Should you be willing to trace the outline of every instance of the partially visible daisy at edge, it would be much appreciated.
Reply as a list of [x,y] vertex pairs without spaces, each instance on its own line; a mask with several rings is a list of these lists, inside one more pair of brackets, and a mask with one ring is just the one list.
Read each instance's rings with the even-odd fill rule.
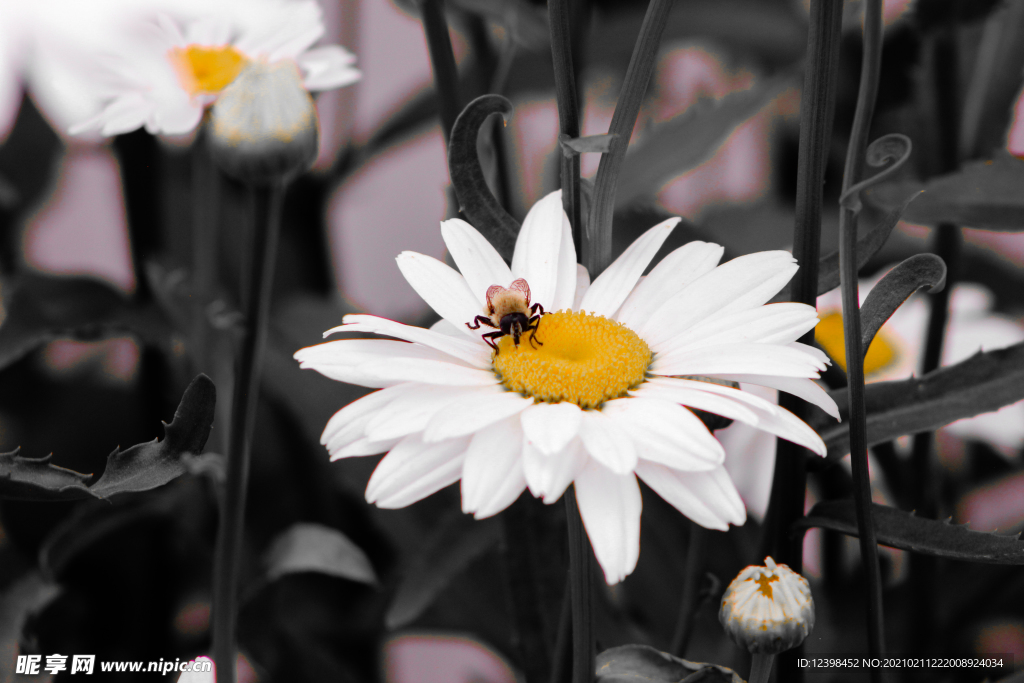
[[[205,108],[215,102],[219,94],[251,64],[293,63],[304,88],[309,91],[326,90],[348,85],[361,78],[352,54],[338,45],[312,47],[324,32],[321,9],[315,0],[206,0],[202,2],[146,3],[146,12],[136,12],[122,22],[121,38],[99,58],[92,85],[106,102],[97,114],[71,127],[72,134],[95,130],[106,136],[128,132],[144,126],[149,133],[180,134],[191,132],[201,121]],[[164,4],[168,5],[166,13],[159,11]]]
[[[296,360],[332,379],[382,389],[344,407],[329,420],[321,439],[334,459],[387,452],[369,480],[365,498],[383,508],[405,507],[461,479],[462,509],[480,518],[496,514],[513,503],[526,488],[550,505],[574,483],[580,514],[608,584],[615,584],[634,570],[639,554],[641,495],[637,477],[694,522],[721,531],[746,520],[744,506],[722,464],[727,454],[690,407],[725,416],[825,453],[821,437],[793,414],[729,383],[743,381],[798,394],[838,418],[836,403],[814,382],[829,361],[821,351],[794,341],[817,324],[815,308],[797,303],[764,304],[789,281],[798,268],[788,251],[748,254],[718,266],[723,247],[696,240],[677,249],[640,277],[680,219],[669,219],[644,233],[592,283],[577,257],[558,191],[535,203],[523,223],[510,268],[477,230],[459,218],[441,222],[442,236],[461,273],[431,257],[404,251],[396,260],[407,281],[443,319],[427,330],[368,315],[345,315],[344,324],[327,332],[371,332],[403,340],[353,339],[329,342],[297,351]],[[493,352],[481,335],[492,328],[468,329],[477,316],[486,316],[490,289],[503,297],[520,278],[528,285],[528,305],[540,304],[547,313],[516,342],[512,335],[499,336]]]

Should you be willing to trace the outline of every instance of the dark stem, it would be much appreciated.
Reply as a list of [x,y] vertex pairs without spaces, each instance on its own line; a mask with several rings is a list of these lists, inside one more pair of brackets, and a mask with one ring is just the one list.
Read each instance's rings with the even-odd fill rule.
[[[576,82],[572,52],[570,12],[567,0],[549,0],[549,16],[556,98],[560,125],[560,133],[571,138],[580,137],[580,128]],[[582,224],[580,200],[580,157],[576,154],[568,156],[560,155],[560,163],[563,206],[572,227],[573,239],[579,253],[584,254],[587,250],[587,243]]]
[[[840,215],[840,260],[842,301],[850,412],[850,443],[860,547],[867,588],[867,618],[869,650],[872,657],[881,657],[884,651],[884,631],[880,572],[875,527],[870,513],[871,495],[868,466],[864,391],[863,354],[858,294],[857,237],[857,212],[843,208]],[[844,192],[855,184],[862,175],[872,116],[877,96],[882,48],[882,0],[867,0],[865,7],[863,53],[860,85],[845,167],[843,186]],[[881,669],[871,669],[872,681],[880,681]]]
[[595,181],[593,204],[588,219],[585,258],[583,262],[588,268],[591,278],[596,278],[610,264],[612,255],[612,223],[615,205],[615,195],[618,177],[643,99],[652,75],[660,42],[673,0],[650,0],[620,93],[608,132],[617,135],[606,154],[602,155]]
[[570,646],[572,638],[572,611],[571,588],[571,574],[567,578],[559,618],[558,627],[553,655],[551,670],[548,683],[563,683],[571,678],[571,658],[572,650]]
[[235,683],[236,623],[238,604],[238,583],[240,571],[247,483],[259,387],[260,366],[266,341],[271,293],[284,188],[281,184],[251,187],[254,225],[249,261],[246,265],[243,308],[245,317],[244,329],[237,360],[232,405],[226,479],[215,552],[213,608],[213,651],[220,683]]
[[453,125],[461,110],[461,99],[459,93],[458,76],[456,64],[444,11],[443,0],[421,0],[422,18],[430,56],[439,105],[442,132],[447,146]]
[[592,569],[593,555],[589,539],[583,526],[576,500],[574,487],[569,487],[564,496],[568,526],[572,615],[572,683],[591,683],[595,673],[595,656],[592,626],[592,601],[593,589],[592,585],[593,573]]
[[214,297],[216,288],[216,267],[219,250],[218,214],[220,194],[219,175],[210,157],[206,142],[205,129],[201,129],[191,150],[192,160],[191,194],[192,206],[192,255],[191,314],[192,360],[195,365],[194,372],[203,372],[213,375],[209,348],[209,327],[207,309]]
[[145,265],[161,246],[162,215],[160,196],[159,160],[160,152],[156,137],[140,129],[133,132],[116,136],[113,142],[113,147],[120,164],[133,268],[136,280],[135,298],[140,301],[148,301],[152,296]]
[[708,530],[695,523],[691,523],[687,550],[683,592],[678,619],[672,638],[669,652],[677,656],[684,657],[689,640],[692,633],[695,615],[701,603],[700,596],[700,584],[704,572],[708,535]]

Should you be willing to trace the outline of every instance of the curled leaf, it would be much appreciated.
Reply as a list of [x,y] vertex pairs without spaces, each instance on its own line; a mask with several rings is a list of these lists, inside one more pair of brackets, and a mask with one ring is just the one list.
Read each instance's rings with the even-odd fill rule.
[[611,648],[599,654],[596,660],[595,683],[682,683],[686,681],[700,681],[704,683],[743,683],[742,679],[733,670],[714,664],[688,661],[657,650],[649,646],[635,644]]
[[452,130],[448,153],[448,160],[450,179],[462,212],[473,226],[483,234],[506,260],[510,262],[520,226],[518,222],[508,214],[489,190],[477,153],[477,139],[480,128],[487,118],[494,114],[501,114],[506,122],[510,117],[514,108],[509,100],[499,95],[483,95],[470,102],[456,120]]
[[945,283],[946,269],[944,261],[934,254],[918,254],[903,261],[885,275],[870,292],[861,306],[862,334],[862,343],[865,354],[878,331],[904,301],[920,288],[928,287],[931,292],[941,291]]
[[376,586],[378,581],[372,565],[363,550],[338,530],[317,524],[301,523],[294,525],[276,538],[266,555],[267,579],[273,581],[285,575],[303,572],[314,572]]
[[862,207],[860,193],[866,189],[878,184],[890,177],[906,163],[912,151],[912,144],[909,138],[901,134],[893,133],[884,136],[872,142],[867,148],[865,160],[868,165],[875,167],[889,166],[870,178],[865,179],[851,187],[840,197],[840,203],[843,207],[858,213]]
[[[1019,537],[971,530],[965,525],[919,517],[913,513],[873,503],[871,509],[879,544],[934,556],[989,564],[1024,565],[1024,542]],[[797,520],[792,527],[794,534],[815,526],[858,537],[854,502],[850,499],[818,502],[806,516]]]

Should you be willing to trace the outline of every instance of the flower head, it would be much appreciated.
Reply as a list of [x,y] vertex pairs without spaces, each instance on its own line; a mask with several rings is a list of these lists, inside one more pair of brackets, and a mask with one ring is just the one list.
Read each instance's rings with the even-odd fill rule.
[[[793,342],[818,322],[813,307],[792,303],[764,305],[791,277],[797,268],[789,252],[752,253],[718,266],[723,247],[694,241],[670,253],[644,277],[640,277],[679,220],[671,218],[642,234],[594,283],[579,265],[558,191],[537,202],[524,220],[510,267],[472,226],[457,218],[442,223],[442,235],[461,273],[432,258],[407,251],[398,256],[399,269],[416,291],[443,319],[428,331],[368,315],[346,315],[343,325],[327,332],[372,332],[403,340],[342,339],[297,351],[301,365],[338,380],[382,389],[344,407],[329,422],[321,439],[334,459],[390,451],[377,467],[366,489],[367,500],[385,508],[403,507],[461,479],[463,510],[481,519],[505,509],[525,490],[551,504],[573,483],[584,524],[608,583],[618,582],[633,570],[638,559],[641,501],[637,477],[695,522],[715,530],[745,522],[745,509],[725,469],[723,447],[687,406],[741,421],[824,454],[824,444],[814,431],[786,410],[749,393],[699,378],[749,382],[796,393],[838,416],[837,407],[813,381],[828,361],[821,351]],[[499,312],[487,290],[510,289],[517,279],[528,284],[529,298]]]
[[72,132],[100,129],[104,136],[127,132],[144,125],[150,133],[181,134],[192,130],[199,124],[205,107],[211,104],[252,64],[275,65],[280,62],[292,64],[301,74],[303,86],[309,91],[336,88],[355,82],[361,74],[352,66],[356,58],[338,45],[310,48],[324,32],[320,8],[314,0],[213,0],[194,7],[187,17],[155,12],[143,26],[133,26],[106,57],[104,72],[95,74],[95,86],[106,95],[107,103],[98,114],[72,128]]
[[808,581],[785,565],[778,565],[768,556],[764,566],[749,566],[742,570],[730,584],[723,595],[719,616],[724,629],[737,644],[756,654],[777,654],[801,644],[813,628],[815,615],[813,602]]

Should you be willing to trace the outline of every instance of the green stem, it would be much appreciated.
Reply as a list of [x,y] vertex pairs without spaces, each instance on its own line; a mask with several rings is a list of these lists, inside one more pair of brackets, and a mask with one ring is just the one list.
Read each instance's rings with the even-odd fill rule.
[[[857,238],[857,212],[843,207],[840,216],[840,259],[842,302],[850,411],[850,442],[860,547],[867,587],[867,618],[869,651],[872,657],[881,657],[884,651],[884,635],[881,584],[875,528],[870,512],[871,500],[867,449],[862,340],[858,293]],[[865,4],[864,43],[860,85],[845,167],[843,186],[844,192],[855,184],[862,175],[872,115],[877,96],[881,61],[882,39],[882,0],[867,0]],[[871,669],[872,681],[880,681],[880,669]]]
[[283,190],[282,184],[251,187],[254,225],[250,258],[246,266],[245,299],[243,303],[245,325],[236,366],[231,419],[225,488],[217,537],[214,572],[213,635],[214,659],[218,666],[218,682],[235,683],[236,624],[238,607],[238,582],[240,571],[247,483],[259,387],[260,366],[266,341],[274,267],[276,258]]
[[422,16],[438,98],[442,130],[447,147],[453,125],[461,110],[461,99],[459,95],[458,72],[444,11],[443,0],[421,0]]
[[602,156],[595,181],[594,197],[588,221],[586,247],[583,264],[588,268],[591,278],[596,278],[610,264],[612,256],[612,228],[617,180],[642,102],[653,72],[658,49],[673,0],[650,0],[620,93],[608,132],[617,136],[610,145],[610,151]]
[[572,683],[591,683],[595,674],[595,657],[592,620],[593,572],[592,568],[593,554],[589,539],[583,526],[576,500],[574,488],[570,487],[564,495],[568,525],[570,564],[570,578],[572,614]]

